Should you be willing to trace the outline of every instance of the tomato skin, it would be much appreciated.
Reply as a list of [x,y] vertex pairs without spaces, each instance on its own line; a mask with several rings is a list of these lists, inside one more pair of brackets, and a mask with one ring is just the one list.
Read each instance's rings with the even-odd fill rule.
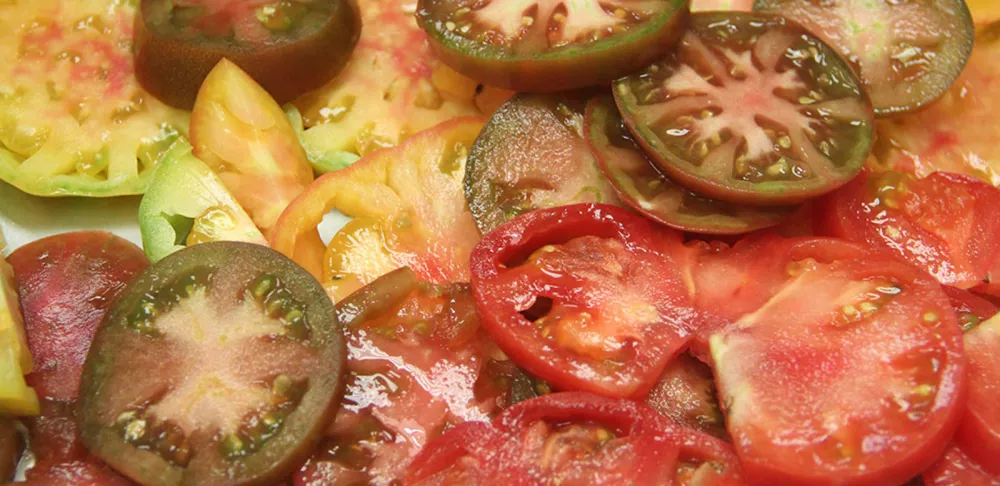
[[966,454],[992,473],[1000,475],[1000,464],[997,460],[1000,456],[1000,413],[997,408],[1000,398],[1000,367],[997,363],[997,356],[1000,351],[1000,316],[993,317],[967,331],[964,337],[965,348],[969,363],[969,394],[968,409],[954,440]]
[[85,231],[57,235],[35,241],[20,248],[10,255],[9,262],[14,269],[29,346],[35,361],[35,368],[25,379],[35,389],[40,398],[56,400],[73,400],[78,396],[81,370],[97,327],[132,277],[148,267],[148,261],[140,249],[130,242],[107,232]]
[[961,288],[970,288],[982,282],[1000,251],[1000,190],[980,181],[959,174],[936,172],[923,179],[915,179],[903,173],[889,172],[867,172],[827,198],[819,208],[819,229],[823,234],[840,237],[892,253],[931,273],[942,283]]
[[990,473],[972,459],[959,447],[955,445],[951,445],[940,458],[923,473],[922,477],[924,486],[1000,486],[1000,475]]
[[[671,357],[681,351],[687,340],[686,319],[694,314],[677,257],[671,255],[682,250],[680,234],[655,225],[619,207],[593,204],[580,204],[533,211],[508,222],[485,236],[471,254],[472,285],[482,324],[506,354],[532,374],[548,382],[557,389],[587,391],[613,397],[641,397],[648,392]],[[538,297],[550,298],[554,309],[579,309],[598,326],[610,325],[620,332],[633,331],[642,335],[631,349],[635,356],[613,370],[599,360],[577,355],[566,343],[549,344],[536,324],[520,313],[528,310],[538,301]],[[507,268],[512,262],[525,261],[533,252],[549,245],[558,245],[567,242],[583,242],[585,257],[568,256],[580,269],[559,269],[567,275],[578,274],[584,279],[581,283],[529,264]],[[623,322],[640,322],[639,317],[616,319],[607,302],[618,302],[628,290],[639,308],[628,307],[638,313],[647,308],[657,322],[643,329],[622,329]],[[604,285],[606,277],[590,277],[586,275],[602,275],[603,269],[596,262],[611,262],[619,268],[616,275],[630,280],[619,284]],[[604,243],[621,246],[615,254],[607,247],[593,248]]]
[[26,486],[134,486],[135,484],[117,474],[106,465],[95,459],[88,460],[76,460],[55,465],[45,470],[43,475],[35,475],[26,481],[17,483]]

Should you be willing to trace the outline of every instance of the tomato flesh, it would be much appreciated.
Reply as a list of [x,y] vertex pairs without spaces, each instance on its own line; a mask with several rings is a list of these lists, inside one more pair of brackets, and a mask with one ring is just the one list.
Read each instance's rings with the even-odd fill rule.
[[584,140],[584,107],[588,95],[584,93],[564,93],[548,95],[519,94],[500,107],[483,129],[470,151],[465,180],[466,197],[481,233],[489,232],[508,220],[531,210],[585,202],[620,204],[611,187],[601,174],[596,160]]
[[964,452],[994,474],[1000,475],[1000,466],[995,459],[1000,456],[1000,412],[996,405],[1000,399],[1000,368],[996,363],[996,353],[1000,352],[1000,317],[994,316],[986,321],[968,330],[965,335],[965,348],[969,363],[969,393],[968,410],[954,440]]
[[838,0],[823,2],[808,0],[756,0],[753,11],[781,15],[801,23],[826,41],[857,68],[879,116],[889,116],[914,110],[930,103],[943,94],[962,71],[972,49],[974,30],[971,15],[964,1],[950,0],[920,0],[901,2],[886,0]]
[[602,171],[621,198],[634,209],[660,223],[684,231],[711,234],[739,234],[776,225],[792,214],[795,208],[758,208],[726,203],[700,196],[678,185],[660,173],[634,140],[623,123],[611,96],[592,99],[588,104],[585,130],[588,143],[599,161]]
[[922,476],[924,486],[1000,486],[1000,475],[990,473],[973,460],[959,447],[952,445],[939,460],[934,463]]
[[708,197],[745,204],[766,205],[790,204],[830,191],[852,179],[861,168],[871,148],[873,124],[872,110],[857,78],[832,49],[798,25],[777,17],[743,13],[720,12],[695,14],[676,51],[639,72],[614,82],[614,95],[628,127],[657,164],[676,182]]
[[979,296],[968,291],[948,286],[943,286],[943,289],[948,296],[955,311],[960,325],[965,332],[969,331],[984,322],[995,316],[1000,310],[995,304]]
[[707,365],[686,353],[678,356],[669,364],[645,400],[657,412],[673,421],[677,425],[699,431],[721,439],[728,440],[724,419],[718,403],[712,371]]

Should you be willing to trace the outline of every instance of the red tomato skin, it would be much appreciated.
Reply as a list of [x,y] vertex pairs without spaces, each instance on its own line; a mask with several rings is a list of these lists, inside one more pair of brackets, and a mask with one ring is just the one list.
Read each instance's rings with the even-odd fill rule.
[[[490,479],[497,473],[491,468],[497,464],[493,462],[480,460],[476,457],[486,452],[486,445],[497,440],[496,431],[489,422],[464,422],[427,444],[409,465],[403,480],[403,486],[421,486],[463,484],[488,484]],[[455,468],[460,461],[470,461],[469,467]]]
[[1000,362],[997,357],[1000,356],[1000,327],[993,325],[996,321],[991,320],[965,333],[965,348],[969,363],[969,393],[968,408],[954,439],[955,443],[961,447],[965,454],[991,472],[1000,475],[1000,408]]
[[84,460],[82,459],[58,464],[48,469],[40,476],[35,476],[24,482],[15,484],[26,486],[134,486],[135,484],[119,475],[97,459]]
[[[547,245],[561,244],[582,236],[593,236],[619,242],[632,254],[643,253],[647,255],[646,265],[663,264],[662,282],[648,282],[647,295],[661,293],[667,307],[678,316],[671,316],[685,326],[694,324],[695,312],[681,274],[683,246],[680,233],[654,225],[647,220],[621,208],[599,204],[578,204],[533,211],[512,220],[486,235],[473,251],[471,259],[472,287],[482,325],[505,353],[530,373],[544,380],[557,389],[568,391],[586,391],[606,396],[642,398],[653,387],[670,358],[682,352],[691,329],[669,329],[676,334],[671,337],[660,337],[653,350],[648,349],[637,351],[639,355],[613,376],[597,376],[573,373],[581,362],[560,352],[544,342],[533,323],[519,313],[515,306],[525,304],[511,299],[524,300],[526,295],[512,297],[497,289],[495,283],[503,278],[509,262],[522,261],[535,251]],[[519,293],[541,292],[537,289],[519,290]],[[552,288],[547,282],[537,287]],[[663,328],[666,333],[668,325],[664,323]]]
[[84,231],[57,235],[35,241],[16,250],[8,259],[14,270],[29,347],[35,362],[34,370],[26,378],[27,383],[34,387],[40,398],[58,400],[73,400],[77,397],[82,367],[97,327],[119,294],[133,277],[149,265],[144,253],[132,243],[110,233],[97,231]]
[[992,474],[984,470],[982,466],[974,461],[959,447],[952,445],[946,451],[943,456],[921,475],[925,486],[1000,486],[1000,475]]
[[986,299],[967,290],[960,289],[943,284],[942,288],[952,304],[952,306],[959,315],[966,314],[970,314],[975,316],[982,320],[986,320],[997,314],[1000,310],[995,304]]
[[912,179],[907,182],[908,190],[893,207],[878,202],[886,199],[872,191],[875,178],[885,173],[865,171],[850,183],[824,199],[817,207],[817,230],[820,234],[843,238],[895,254],[935,276],[941,283],[961,288],[970,288],[983,282],[997,258],[1000,239],[1000,190],[984,182],[961,174],[936,172],[922,179]]

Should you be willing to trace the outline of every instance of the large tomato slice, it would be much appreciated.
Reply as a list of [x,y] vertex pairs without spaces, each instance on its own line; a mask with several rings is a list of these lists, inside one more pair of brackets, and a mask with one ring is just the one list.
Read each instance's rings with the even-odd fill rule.
[[1000,455],[1000,377],[1000,367],[996,358],[1000,352],[1000,316],[996,316],[968,330],[965,335],[965,348],[969,363],[969,400],[968,409],[955,440],[967,454],[993,473],[1000,475],[1000,463],[996,462]]
[[744,13],[722,12],[694,14],[677,50],[644,70],[615,82],[614,95],[628,127],[661,168],[677,182],[701,194],[726,201],[760,205],[790,204],[830,191],[850,180],[860,170],[871,148],[874,121],[870,105],[857,78],[846,63],[832,49],[802,27],[781,17]]
[[951,445],[943,456],[922,474],[923,486],[1000,486],[1000,475],[988,472],[978,463],[972,459],[959,447]]
[[827,234],[848,239],[893,253],[929,272],[942,283],[962,288],[970,288],[982,282],[1000,253],[1000,190],[981,181],[958,174],[936,172],[922,180],[902,172],[889,171],[885,172],[867,172],[833,194],[820,206],[819,227]]
[[824,264],[813,261],[762,306],[710,338],[713,364],[727,425],[747,476],[755,483],[774,485],[874,485],[901,484],[918,474],[943,452],[965,409],[966,367],[959,327],[946,295],[932,278],[898,260],[868,257]]
[[142,193],[160,154],[187,128],[187,114],[166,106],[140,88],[134,76],[131,49],[135,3],[109,0],[72,1],[66,0],[41,0],[28,3],[0,3],[0,178],[29,193],[48,196],[61,195],[108,196]]
[[678,259],[672,254],[681,250],[680,234],[658,226],[615,206],[582,204],[534,211],[515,219],[488,234],[472,253],[472,284],[484,327],[515,362],[559,390],[582,390],[610,396],[637,397],[646,395],[668,362],[687,342],[689,320],[694,314]]
[[24,484],[36,486],[83,486],[90,485],[113,486],[127,486],[133,484],[112,471],[106,464],[89,454],[81,439],[79,429],[75,402],[64,402],[42,401],[41,415],[29,419],[26,424],[30,440],[30,456],[34,463],[23,473],[26,480]]
[[[468,151],[484,122],[482,118],[464,118],[442,124],[409,139],[401,146],[369,155],[343,170],[327,174],[315,181],[282,215],[271,237],[272,246],[312,271],[336,299],[341,299],[360,287],[397,268],[409,265],[421,280],[436,283],[469,281],[469,255],[479,239],[479,232],[466,205],[462,184]],[[325,214],[334,209],[354,219],[336,234],[325,251],[316,229]]]

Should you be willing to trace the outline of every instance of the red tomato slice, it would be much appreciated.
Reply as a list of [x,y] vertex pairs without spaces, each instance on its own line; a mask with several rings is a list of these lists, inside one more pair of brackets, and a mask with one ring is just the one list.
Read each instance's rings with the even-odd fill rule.
[[948,286],[941,286],[948,296],[955,311],[960,325],[964,331],[968,331],[983,322],[995,316],[1000,310],[995,304],[979,296],[968,291]]
[[671,254],[682,250],[680,234],[651,223],[623,209],[606,205],[583,204],[533,211],[517,218],[488,233],[472,253],[472,285],[483,326],[509,356],[532,374],[550,383],[555,389],[588,391],[608,396],[637,397],[647,394],[670,359],[682,350],[687,341],[689,319],[694,315],[678,259]]
[[820,229],[824,233],[845,238],[893,253],[929,272],[942,283],[962,288],[969,288],[982,282],[1000,252],[1000,189],[963,175],[939,172],[922,179],[900,172],[867,172],[829,197],[820,208]]
[[720,438],[728,440],[722,413],[718,404],[712,370],[704,363],[685,353],[678,356],[669,364],[645,400],[653,409],[679,426],[687,427]]
[[1000,354],[1000,316],[996,316],[969,330],[964,337],[965,349],[969,364],[969,395],[968,410],[955,438],[956,443],[971,457],[993,473],[1000,475],[1000,405],[1000,362],[997,358]]
[[99,460],[89,455],[81,440],[75,412],[75,402],[55,402],[46,400],[42,402],[41,415],[28,419],[27,424],[31,440],[30,447],[35,460],[34,466],[26,471],[25,476],[27,481],[22,484],[37,486],[83,486],[87,485],[116,486],[133,484],[114,472]]
[[132,243],[106,232],[91,231],[62,234],[35,241],[18,249],[8,259],[14,270],[30,350],[35,361],[34,370],[25,379],[35,389],[41,399],[74,400],[78,393],[82,367],[97,327],[117,296],[131,279],[149,265],[142,251]]
[[479,422],[465,422],[453,428],[429,443],[409,465],[403,484],[407,486],[432,486],[489,484],[491,478],[488,462],[479,457],[479,453],[485,450],[487,444],[496,440],[496,431],[489,423]]
[[710,338],[714,369],[728,429],[747,475],[755,483],[773,485],[875,485],[902,484],[918,474],[943,452],[957,426],[965,407],[966,366],[959,326],[947,298],[937,282],[916,269],[894,259],[868,257],[825,264],[812,263],[758,309]]
[[951,445],[942,457],[923,473],[922,477],[924,486],[1000,486],[1000,475],[992,474],[986,471],[957,446]]
[[742,486],[746,484],[738,457],[731,446],[719,439],[693,429],[681,428],[676,433],[677,441],[679,448],[678,462],[674,478],[676,486]]
[[43,475],[36,475],[24,482],[15,483],[24,486],[134,486],[134,484],[116,473],[106,465],[95,459],[89,460],[77,460],[55,465],[45,470]]

